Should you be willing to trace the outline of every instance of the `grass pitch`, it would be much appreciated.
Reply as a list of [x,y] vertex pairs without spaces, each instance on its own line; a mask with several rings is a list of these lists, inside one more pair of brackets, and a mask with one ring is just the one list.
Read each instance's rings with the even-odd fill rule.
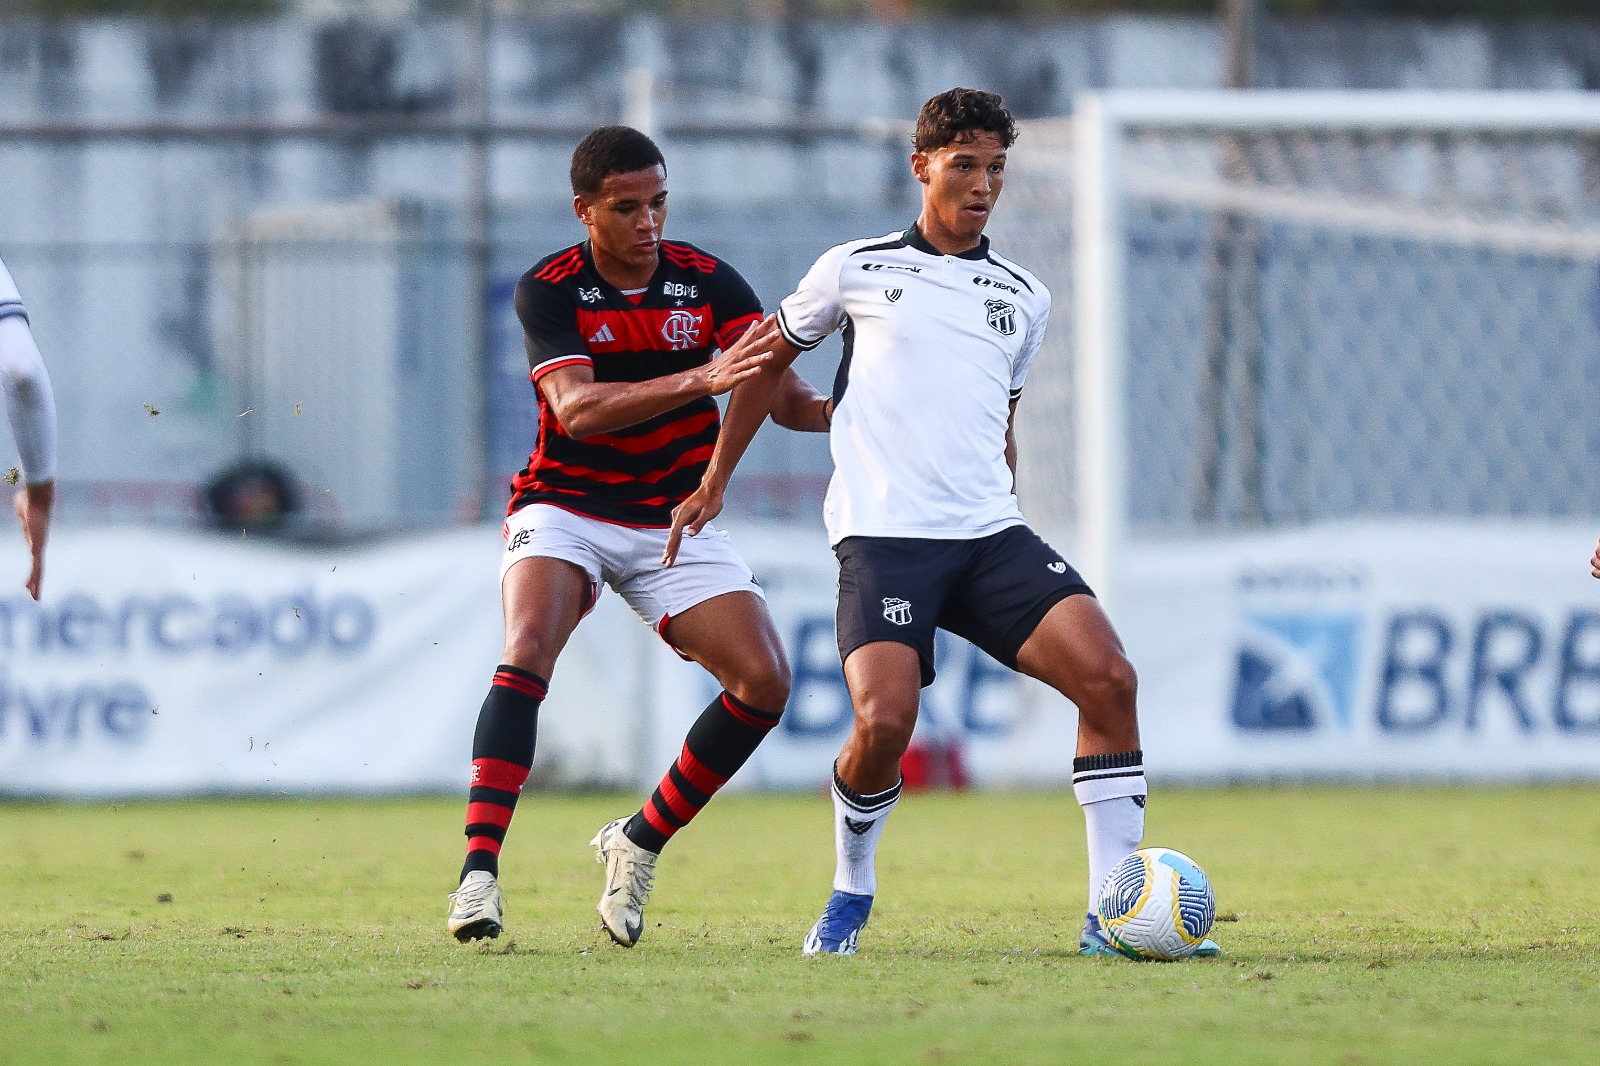
[[0,805],[0,1062],[340,1062],[917,1063],[1175,1062],[1180,1063],[1595,1062],[1600,1036],[1600,788],[1306,790],[1302,789],[1157,790],[1146,841],[1187,851],[1205,865],[1217,888],[1224,959],[1164,965],[1076,957],[1085,892],[1081,818],[1070,794],[910,795],[894,815],[880,855],[880,897],[857,958],[804,959],[797,948],[827,893],[833,863],[827,801],[821,797],[721,797],[665,853],[645,939],[631,952],[609,944],[592,911],[602,875],[584,841],[637,799],[525,795],[505,858],[509,928],[499,940],[461,947],[443,932],[444,914],[459,859],[461,800]]

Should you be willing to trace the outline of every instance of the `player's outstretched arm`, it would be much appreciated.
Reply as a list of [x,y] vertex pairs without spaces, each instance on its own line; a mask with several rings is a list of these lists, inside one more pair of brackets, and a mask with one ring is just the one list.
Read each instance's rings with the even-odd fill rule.
[[638,382],[595,382],[592,365],[566,366],[539,377],[538,384],[565,433],[577,439],[625,428],[666,412],[692,400],[726,393],[742,382],[755,376],[771,357],[770,349],[760,346],[759,325],[747,330],[727,351],[703,365],[679,373]]
[[734,390],[725,413],[717,444],[699,488],[673,510],[673,521],[663,553],[663,564],[670,566],[674,563],[683,534],[694,536],[721,512],[725,490],[733,472],[760,426],[773,410],[792,364],[800,350],[788,342],[778,329],[775,318],[770,317],[750,332],[762,331],[754,343],[771,351],[772,358],[757,373]]
[[1600,543],[1597,544],[1596,550],[1591,560],[1592,573],[1595,578],[1600,579]]

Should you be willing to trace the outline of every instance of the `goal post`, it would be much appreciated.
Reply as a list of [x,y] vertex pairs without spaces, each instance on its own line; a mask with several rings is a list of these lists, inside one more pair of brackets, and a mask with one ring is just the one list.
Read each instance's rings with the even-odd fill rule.
[[1600,514],[1600,125],[1600,93],[1114,92],[1080,94],[1070,120],[1025,124],[994,231],[999,248],[1040,273],[1054,293],[1054,324],[1018,414],[1023,505],[1043,532],[1071,547],[1090,582],[1115,594],[1121,558],[1131,543],[1360,519],[1571,518]]

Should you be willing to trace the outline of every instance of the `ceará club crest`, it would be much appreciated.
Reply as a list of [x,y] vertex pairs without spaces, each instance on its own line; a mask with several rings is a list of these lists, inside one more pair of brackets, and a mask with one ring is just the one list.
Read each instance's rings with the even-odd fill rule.
[[896,597],[885,597],[882,601],[884,606],[883,617],[893,624],[901,626],[909,624],[912,620],[911,603],[904,599]]
[[985,300],[988,324],[999,333],[1005,336],[1012,336],[1016,330],[1015,311],[1014,306],[1008,302],[996,299]]

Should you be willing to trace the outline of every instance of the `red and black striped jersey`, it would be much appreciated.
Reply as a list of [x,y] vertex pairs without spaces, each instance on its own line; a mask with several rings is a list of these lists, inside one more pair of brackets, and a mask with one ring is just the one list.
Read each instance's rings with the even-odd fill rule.
[[555,504],[595,518],[640,527],[670,526],[672,509],[698,487],[717,441],[720,414],[715,400],[706,396],[624,429],[576,440],[565,433],[537,384],[542,376],[565,366],[591,365],[596,382],[644,381],[700,366],[761,319],[761,306],[751,287],[731,266],[686,243],[662,241],[658,268],[637,302],[608,283],[595,268],[587,242],[546,257],[519,279],[514,305],[522,325],[539,408],[538,439],[526,467],[512,478],[509,513],[534,502]]

